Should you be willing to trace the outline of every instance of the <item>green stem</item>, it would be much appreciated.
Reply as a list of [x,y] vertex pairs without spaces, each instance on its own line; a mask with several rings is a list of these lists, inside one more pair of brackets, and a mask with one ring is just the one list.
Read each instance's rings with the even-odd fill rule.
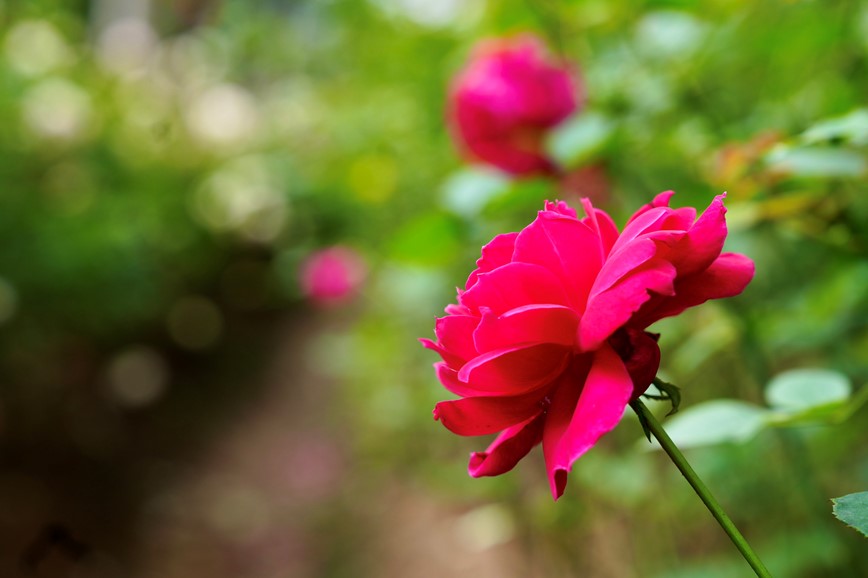
[[772,578],[770,573],[703,482],[696,473],[656,418],[638,398],[629,404],[638,415],[640,420],[657,439],[664,450],[729,537],[759,578]]

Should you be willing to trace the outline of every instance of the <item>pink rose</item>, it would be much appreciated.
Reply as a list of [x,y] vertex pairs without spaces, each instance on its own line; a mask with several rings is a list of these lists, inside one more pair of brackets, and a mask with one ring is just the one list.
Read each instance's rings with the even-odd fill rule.
[[655,335],[644,331],[651,323],[712,299],[739,295],[755,274],[753,262],[741,254],[721,253],[727,232],[722,195],[716,197],[697,221],[695,208],[669,208],[670,190],[636,212],[620,234],[609,215],[582,199],[587,216],[581,220],[564,202],[547,203],[534,222],[519,232],[499,235],[483,248],[477,269],[470,274],[465,289],[458,292],[458,304],[446,307],[447,316],[438,319],[435,326],[436,343],[423,338],[422,344],[440,354],[444,361],[434,364],[442,386],[462,399],[437,403],[433,415],[455,434],[471,436],[501,433],[485,451],[470,455],[469,474],[474,477],[499,475],[510,470],[540,441],[554,499],[562,496],[572,464],[620,421],[628,403],[646,390],[658,370],[660,354]]
[[344,301],[352,297],[356,293],[366,274],[366,269],[364,261],[358,253],[348,247],[337,246],[312,253],[301,266],[301,285],[303,292],[306,296],[323,305],[329,305]]
[[551,62],[540,40],[525,34],[516,38],[483,42],[476,48],[469,65],[454,78],[450,91],[449,118],[454,137],[465,154],[517,176],[554,172],[554,166],[543,151],[543,142],[547,131],[562,121],[576,110],[581,99],[575,76],[566,65]]

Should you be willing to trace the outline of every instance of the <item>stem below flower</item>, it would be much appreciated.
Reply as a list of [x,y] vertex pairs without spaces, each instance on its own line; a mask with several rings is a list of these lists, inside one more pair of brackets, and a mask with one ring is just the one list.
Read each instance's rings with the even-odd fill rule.
[[759,578],[772,578],[770,573],[700,478],[654,416],[639,398],[629,404],[659,442],[661,446],[732,541]]

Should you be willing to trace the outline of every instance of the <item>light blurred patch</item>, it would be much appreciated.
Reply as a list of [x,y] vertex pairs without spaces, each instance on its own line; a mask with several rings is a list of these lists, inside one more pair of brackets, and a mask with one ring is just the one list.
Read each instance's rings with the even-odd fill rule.
[[841,148],[799,147],[790,147],[780,144],[771,149],[764,159],[770,172],[787,176],[822,178],[847,177],[859,177],[865,175],[868,170],[868,163],[865,156],[855,151]]
[[71,48],[65,41],[58,30],[49,22],[42,20],[24,20],[17,23],[9,32],[6,37],[4,48],[5,55],[11,67],[20,73],[29,76],[37,76],[45,74],[60,68],[70,63],[73,59]]
[[168,145],[173,144],[179,131],[174,110],[178,96],[178,90],[164,75],[150,69],[146,76],[124,78],[124,81],[117,84],[114,98],[125,105],[118,111],[121,115],[120,121],[111,125],[110,141],[115,151],[130,165],[138,165],[151,162],[162,157],[171,162],[175,160]]
[[148,23],[143,20],[135,18],[124,18],[111,23],[100,33],[96,46],[96,56],[99,62],[107,69],[119,75],[126,76],[143,74],[147,65],[156,51],[158,40],[156,35]]
[[194,96],[189,102],[185,111],[186,124],[192,137],[206,147],[225,148],[247,144],[257,134],[260,122],[255,97],[246,89],[236,84],[219,84],[205,89]]
[[201,350],[206,349],[215,344],[221,336],[223,329],[223,317],[218,307],[209,299],[198,296],[190,296],[179,300],[171,307],[166,321],[169,334],[173,341],[183,348],[191,350]]
[[454,279],[448,277],[440,270],[420,267],[394,265],[381,269],[375,281],[369,301],[373,303],[381,303],[395,316],[402,320],[429,318],[442,310],[442,297],[454,283]]
[[154,403],[164,394],[169,382],[169,369],[163,357],[154,349],[143,346],[136,346],[123,351],[111,360],[106,371],[106,382],[107,392],[111,399],[120,406],[132,409],[145,407]]
[[393,158],[388,156],[372,154],[360,157],[351,163],[347,172],[347,184],[358,199],[370,203],[381,203],[390,198],[394,193],[398,178],[398,167]]
[[672,10],[662,10],[649,13],[642,18],[637,27],[636,34],[636,42],[642,53],[658,58],[683,60],[688,58],[700,47],[707,36],[707,26],[689,13]]
[[327,114],[310,78],[300,75],[283,82],[276,83],[265,90],[261,104],[264,116],[269,119],[266,129],[272,131],[276,137],[297,138],[304,134],[304,145],[307,150],[315,143],[321,142],[323,138],[322,124]]
[[464,514],[455,521],[455,530],[459,542],[472,551],[483,551],[508,542],[515,537],[515,521],[511,513],[505,506],[498,504],[489,504],[472,510]]
[[419,25],[432,28],[463,27],[471,25],[479,20],[485,9],[485,0],[441,0],[434,2],[427,0],[370,0],[386,14],[392,17],[400,17]]
[[207,179],[193,197],[192,211],[195,218],[216,232],[233,231],[254,242],[266,243],[275,239],[282,231],[287,217],[287,209],[285,197],[278,189],[264,159],[253,154],[233,160],[220,168]]
[[91,98],[87,92],[76,84],[64,78],[52,77],[44,80],[31,87],[22,98],[23,118],[25,125],[33,135],[47,139],[72,141],[80,139],[90,131],[95,120]]
[[505,193],[509,186],[509,179],[505,174],[495,170],[479,166],[481,167],[469,167],[451,175],[444,184],[441,191],[443,205],[449,210],[465,217],[476,217],[488,203],[492,199]]
[[219,83],[226,75],[229,65],[229,48],[225,35],[207,28],[200,28],[193,32],[178,37],[162,45],[160,51],[160,60],[164,62],[167,70],[177,84],[186,88],[197,89]]

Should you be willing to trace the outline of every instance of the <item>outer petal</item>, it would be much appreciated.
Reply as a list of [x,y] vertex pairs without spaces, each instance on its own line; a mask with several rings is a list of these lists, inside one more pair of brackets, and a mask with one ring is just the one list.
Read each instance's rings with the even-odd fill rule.
[[510,262],[512,258],[517,232],[513,232],[495,236],[487,245],[483,246],[480,259],[476,260],[477,269],[472,272],[469,277],[466,284],[465,289],[468,289],[475,284],[479,274],[489,272]]
[[515,346],[523,344],[553,343],[572,347],[576,340],[576,331],[579,319],[578,315],[570,308],[558,305],[529,305],[498,315],[488,312],[484,314],[473,336],[477,351],[487,351]]
[[614,222],[606,212],[594,208],[589,198],[583,198],[582,201],[587,216],[580,221],[593,230],[601,240],[604,258],[609,255],[611,249],[619,237],[619,232]]
[[548,211],[541,211],[534,222],[520,232],[515,243],[514,261],[539,265],[554,273],[567,289],[570,303],[580,314],[584,309],[587,298],[602,263],[602,250],[600,238],[586,225],[575,219]]
[[652,259],[657,254],[657,245],[653,240],[646,238],[639,238],[611,254],[602,267],[595,281],[592,294],[597,294],[611,287],[638,268]]
[[617,252],[640,236],[661,230],[663,225],[673,211],[667,207],[657,207],[648,210],[632,220],[625,228],[612,248],[612,254]]
[[680,276],[692,274],[707,268],[721,253],[727,233],[725,218],[726,209],[723,204],[724,195],[718,195],[688,231],[685,237],[671,248],[669,257],[678,270]]
[[444,362],[439,362],[434,364],[435,371],[438,379],[447,391],[463,397],[477,396],[484,392],[478,391],[466,383],[458,379],[458,372],[450,367]]
[[[633,382],[623,362],[609,345],[605,344],[593,355],[593,360],[577,402],[574,406],[556,407],[561,401],[570,402],[570,394],[559,395],[560,390],[553,400],[543,434],[543,449],[552,492],[556,500],[562,495],[567,481],[567,475],[575,461],[595,444],[601,436],[610,431],[618,424],[633,393]],[[561,390],[566,388],[564,383]]]
[[451,315],[436,319],[435,326],[435,333],[439,341],[432,347],[423,340],[423,345],[438,352],[449,365],[457,370],[468,360],[478,356],[472,337],[473,333],[481,321],[478,316],[460,315]]
[[466,364],[458,374],[459,379],[479,392],[494,395],[518,395],[548,384],[560,374],[568,363],[571,348],[554,344],[539,344],[530,346],[522,346],[493,351],[479,356]]
[[649,303],[647,308],[643,307],[635,317],[633,323],[638,327],[646,327],[657,320],[678,314],[686,309],[703,303],[707,300],[730,297],[740,294],[753,278],[755,269],[753,261],[744,255],[732,253],[724,253],[714,261],[708,269],[700,273],[680,279],[675,283],[675,296],[655,298],[654,303]]
[[550,201],[545,201],[544,208],[545,211],[557,213],[561,215],[575,219],[577,218],[577,214],[575,210],[563,201],[558,201],[554,202]]
[[546,304],[569,305],[568,299],[562,282],[555,274],[538,265],[526,263],[510,263],[487,273],[481,274],[474,285],[460,296],[462,304],[475,311],[485,308],[499,314],[522,306],[534,304]]
[[468,472],[472,477],[495,476],[509,471],[536,445],[542,440],[543,425],[545,421],[545,414],[541,412],[538,415],[503,431],[484,452],[471,453]]
[[591,351],[598,347],[621,326],[625,324],[642,305],[651,298],[651,292],[659,294],[670,295],[674,294],[673,283],[677,272],[669,262],[654,258],[610,288],[592,295],[589,301],[588,308],[580,322],[579,337],[580,348],[585,351]]
[[454,433],[466,436],[475,436],[495,433],[520,423],[540,413],[543,408],[540,402],[545,394],[545,389],[528,395],[504,397],[472,397],[441,402],[436,405],[433,412],[434,418],[442,422],[445,427]]
[[654,208],[661,207],[668,207],[671,198],[676,192],[669,190],[660,193],[656,195],[652,202],[641,207],[630,218],[627,222],[628,225],[645,213]]

